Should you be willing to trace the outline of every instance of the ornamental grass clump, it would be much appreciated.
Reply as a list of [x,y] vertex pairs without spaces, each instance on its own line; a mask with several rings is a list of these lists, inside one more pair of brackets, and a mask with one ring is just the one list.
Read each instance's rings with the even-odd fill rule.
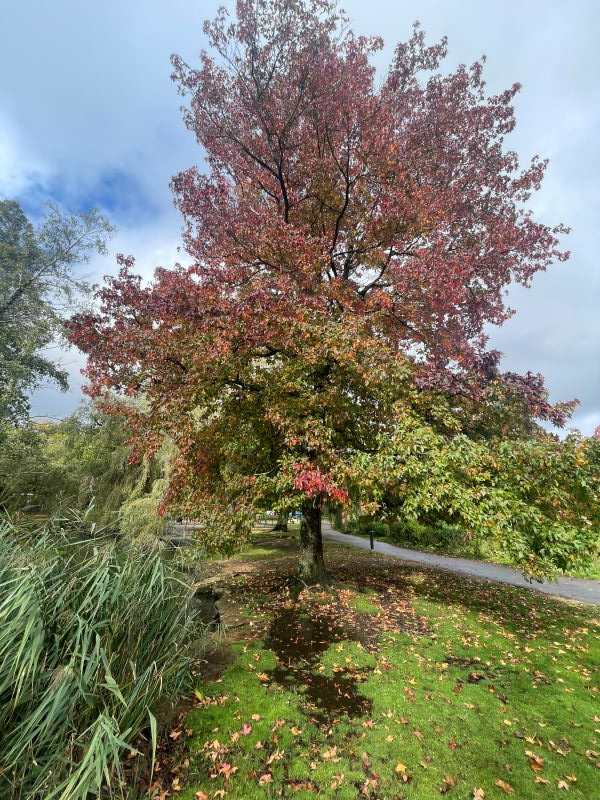
[[89,796],[115,797],[122,796],[121,758],[145,738],[156,750],[157,716],[181,692],[203,632],[192,603],[193,588],[182,581],[157,551],[123,550],[104,536],[74,543],[65,532],[48,525],[43,531],[26,531],[6,519],[0,525],[0,797],[24,800],[83,800]]

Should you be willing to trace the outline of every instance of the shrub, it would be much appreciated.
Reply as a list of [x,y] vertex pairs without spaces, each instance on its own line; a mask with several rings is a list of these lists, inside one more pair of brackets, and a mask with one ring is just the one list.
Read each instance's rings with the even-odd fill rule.
[[190,668],[196,644],[203,634],[191,603],[193,588],[182,582],[156,551],[119,551],[114,543],[102,537],[75,543],[61,530],[26,531],[18,528],[8,519],[0,523],[0,607],[3,620],[0,637],[0,797],[24,800],[83,800],[90,794],[119,795],[120,761],[124,751],[134,749],[142,731],[149,730],[154,747],[157,733],[156,710],[179,695]]
[[345,532],[358,535],[369,535],[371,532],[376,539],[389,536],[389,527],[387,523],[368,517],[359,517],[347,522],[344,527]]
[[387,523],[379,521],[369,521],[364,527],[364,532],[367,534],[372,534],[376,538],[389,537],[389,526]]

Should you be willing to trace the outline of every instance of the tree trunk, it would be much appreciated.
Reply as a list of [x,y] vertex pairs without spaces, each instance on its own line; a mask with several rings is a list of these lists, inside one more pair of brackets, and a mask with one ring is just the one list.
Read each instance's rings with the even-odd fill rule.
[[302,515],[300,533],[300,545],[298,575],[300,581],[309,585],[328,582],[328,577],[324,563],[321,524],[321,510],[318,501],[307,500],[302,507]]
[[287,511],[279,513],[275,527],[274,526],[273,531],[282,531],[287,532],[288,530],[287,519],[288,521],[288,512]]

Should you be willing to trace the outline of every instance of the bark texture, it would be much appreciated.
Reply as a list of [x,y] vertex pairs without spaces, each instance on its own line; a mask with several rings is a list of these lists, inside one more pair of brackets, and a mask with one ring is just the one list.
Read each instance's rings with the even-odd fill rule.
[[302,516],[300,532],[300,546],[298,576],[301,581],[309,585],[328,582],[328,577],[324,562],[321,523],[321,512],[320,505],[308,500],[302,507]]
[[288,511],[284,512],[281,512],[278,516],[276,524],[273,529],[275,531],[281,531],[288,532],[288,523],[287,525],[288,517]]

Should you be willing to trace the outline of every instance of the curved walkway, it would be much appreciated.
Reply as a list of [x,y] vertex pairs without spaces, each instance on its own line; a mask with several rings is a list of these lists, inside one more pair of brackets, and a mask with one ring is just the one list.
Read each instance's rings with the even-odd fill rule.
[[[520,571],[509,567],[464,558],[443,556],[405,548],[375,540],[374,552],[388,555],[435,568],[454,572],[485,580],[501,582],[572,600],[586,602],[600,605],[600,581],[566,577],[560,577],[557,581],[540,583],[535,581],[531,583],[525,579]],[[323,538],[342,544],[369,550],[370,544],[368,539],[338,532],[328,522],[322,521]]]

